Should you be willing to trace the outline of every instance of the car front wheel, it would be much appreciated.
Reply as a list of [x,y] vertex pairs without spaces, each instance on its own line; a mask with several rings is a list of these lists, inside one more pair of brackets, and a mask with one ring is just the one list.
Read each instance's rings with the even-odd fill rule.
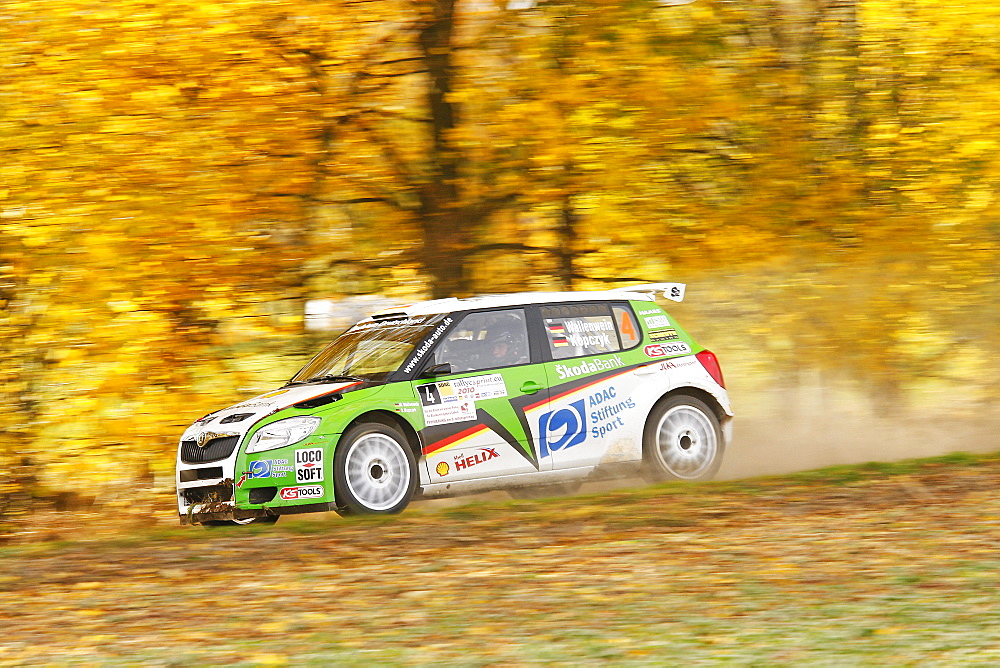
[[334,457],[334,481],[338,512],[342,515],[399,513],[408,505],[417,483],[417,470],[415,456],[404,436],[390,426],[374,423],[367,423],[354,426],[346,432],[336,449]]
[[691,396],[677,395],[662,401],[653,408],[647,421],[643,446],[646,477],[655,481],[672,480],[702,481],[711,479],[720,467],[724,448],[720,424],[716,415],[704,402]]

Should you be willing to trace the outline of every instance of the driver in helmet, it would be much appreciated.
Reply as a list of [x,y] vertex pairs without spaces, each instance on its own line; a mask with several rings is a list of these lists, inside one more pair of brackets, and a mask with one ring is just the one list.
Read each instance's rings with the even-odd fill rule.
[[490,348],[491,358],[494,366],[501,366],[515,364],[527,361],[523,356],[521,351],[516,343],[515,336],[508,330],[504,330],[490,340]]

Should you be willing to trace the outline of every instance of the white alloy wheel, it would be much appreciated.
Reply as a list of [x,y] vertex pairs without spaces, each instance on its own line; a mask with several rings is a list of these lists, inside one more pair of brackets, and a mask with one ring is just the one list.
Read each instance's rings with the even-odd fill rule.
[[721,463],[723,445],[719,423],[714,413],[701,401],[692,397],[676,396],[660,405],[651,413],[646,435],[646,445],[647,457],[657,479],[706,480],[713,476]]
[[401,435],[393,429],[377,424],[369,424],[350,430],[337,449],[345,448],[335,458],[335,481],[342,492],[339,505],[344,507],[348,513],[386,513],[399,512],[407,505],[415,487],[415,464],[412,451]]

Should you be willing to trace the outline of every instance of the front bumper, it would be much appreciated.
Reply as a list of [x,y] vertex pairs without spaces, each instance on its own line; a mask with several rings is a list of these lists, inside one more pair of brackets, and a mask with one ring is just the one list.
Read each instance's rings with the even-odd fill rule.
[[292,506],[284,506],[275,508],[241,509],[233,507],[231,503],[223,503],[205,504],[201,506],[190,506],[188,514],[180,514],[179,518],[182,525],[189,525],[200,524],[210,521],[238,520],[281,515],[331,511],[336,510],[336,504],[327,502]]

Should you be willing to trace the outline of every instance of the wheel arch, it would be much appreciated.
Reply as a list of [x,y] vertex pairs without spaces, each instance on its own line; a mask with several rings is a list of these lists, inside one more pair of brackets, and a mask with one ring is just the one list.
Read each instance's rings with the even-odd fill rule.
[[682,386],[673,389],[665,393],[654,403],[654,407],[664,401],[676,396],[684,395],[693,397],[700,400],[712,409],[721,424],[730,418],[721,404],[718,398],[710,392],[704,389],[692,386]]
[[341,437],[356,425],[366,423],[376,423],[393,428],[402,433],[414,454],[415,458],[419,459],[421,453],[419,437],[411,424],[396,413],[384,410],[373,410],[361,414],[354,418],[350,423],[345,426]]
[[[685,385],[674,388],[660,396],[652,405],[649,412],[651,414],[655,408],[663,402],[677,396],[688,396],[698,399],[711,409],[719,422],[722,433],[724,447],[732,442],[732,420],[733,416],[726,412],[719,399],[712,393],[705,389],[689,385]],[[646,431],[650,428],[648,414],[643,429],[643,445],[646,441]]]

